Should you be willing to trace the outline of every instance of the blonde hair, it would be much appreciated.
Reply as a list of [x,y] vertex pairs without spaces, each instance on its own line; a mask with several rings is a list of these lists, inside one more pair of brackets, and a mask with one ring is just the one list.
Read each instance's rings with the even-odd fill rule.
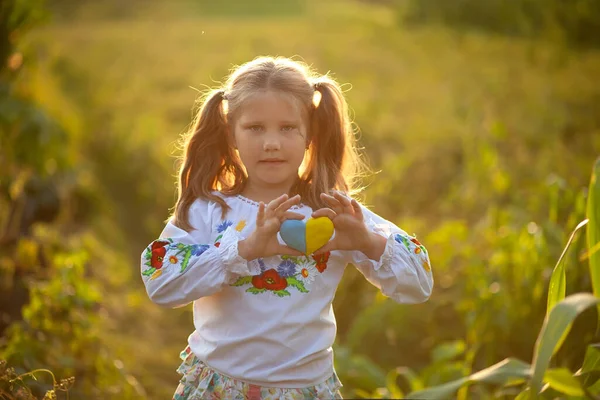
[[365,166],[356,149],[354,133],[348,113],[348,108],[340,86],[328,76],[320,76],[304,63],[281,57],[259,57],[236,68],[231,74],[223,87],[207,93],[189,131],[183,137],[184,153],[179,173],[178,197],[173,216],[174,224],[189,231],[193,229],[188,222],[189,206],[198,198],[215,201],[221,205],[223,218],[230,208],[221,197],[215,195],[212,191],[219,191],[227,196],[242,193],[247,180],[242,163],[234,147],[228,128],[233,131],[235,120],[246,101],[259,91],[271,90],[291,95],[302,107],[302,113],[307,123],[309,144],[304,161],[299,171],[299,178],[290,190],[289,196],[300,194],[303,202],[315,209],[326,206],[320,198],[320,193],[338,190],[354,196],[360,189],[354,186]]

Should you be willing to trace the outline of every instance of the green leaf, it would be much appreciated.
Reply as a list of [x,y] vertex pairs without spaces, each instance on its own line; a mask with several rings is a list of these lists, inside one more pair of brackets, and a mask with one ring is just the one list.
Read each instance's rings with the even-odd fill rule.
[[395,399],[406,398],[403,392],[397,384],[397,380],[399,376],[403,376],[409,384],[410,390],[414,391],[423,389],[423,384],[419,378],[410,368],[406,367],[399,367],[392,370],[387,374],[386,379],[386,387],[389,393],[390,397]]
[[266,291],[266,289],[260,289],[253,287],[249,288],[245,291],[253,294],[257,294],[262,293]]
[[515,359],[509,358],[467,377],[437,386],[414,392],[408,394],[406,398],[415,399],[444,399],[453,398],[455,392],[463,386],[475,383],[481,383],[502,384],[514,378],[524,378],[530,376],[530,365],[519,360]]
[[451,360],[460,355],[464,353],[466,348],[465,342],[461,340],[457,340],[451,342],[443,343],[435,347],[432,353],[432,357],[434,362],[442,362]]
[[376,388],[385,386],[386,382],[386,373],[382,368],[365,356],[357,353],[354,353],[347,347],[336,345],[334,346],[336,370],[342,376],[352,377],[352,382],[355,387],[368,388],[370,392]]
[[583,311],[587,308],[600,302],[600,299],[588,293],[580,293],[569,296],[555,306],[554,306],[549,315],[545,320],[537,339],[534,352],[534,357],[532,366],[533,374],[531,385],[534,394],[539,393],[544,375],[552,356],[558,348],[561,339],[569,330],[574,319]]
[[600,379],[599,379],[589,386],[586,386],[586,390],[590,393],[594,395],[600,395]]
[[526,389],[519,393],[519,395],[514,399],[517,400],[530,400],[531,398],[531,392],[530,388],[526,388]]
[[252,276],[245,276],[237,279],[232,285],[233,286],[240,286],[253,283],[252,282]]
[[[401,376],[408,382],[411,391],[415,391],[420,390],[424,388],[424,384],[416,373],[407,367],[398,367],[393,370],[387,375],[386,380],[388,383],[388,390],[389,388],[391,393],[390,382],[391,381],[395,384],[398,377]],[[397,398],[403,398],[405,395],[401,395]]]
[[358,398],[363,399],[373,399],[377,398],[367,391],[362,389],[355,389],[354,391]]
[[150,268],[145,270],[142,272],[142,275],[146,276],[150,276],[157,270],[154,268]]
[[595,246],[589,249],[584,253],[580,259],[582,261],[588,258],[593,254],[600,252],[600,242],[597,242]]
[[[591,176],[588,194],[587,215],[589,222],[587,229],[587,245],[588,249],[594,249],[600,242],[600,157],[595,162]],[[589,257],[589,265],[593,291],[595,296],[600,297],[600,252],[590,252]],[[600,325],[596,328],[600,329]]]
[[186,270],[190,259],[192,254],[192,251],[190,247],[185,253],[183,260],[182,259],[180,273],[182,273]]
[[526,378],[530,376],[531,370],[530,365],[518,359],[508,358],[492,366],[473,374],[469,377],[471,381],[498,384],[502,384],[505,382],[513,380],[513,378]]
[[581,368],[575,375],[583,378],[583,386],[586,387],[592,384],[592,381],[594,381],[600,373],[600,344],[592,344],[587,347],[585,355],[583,364]]
[[286,290],[280,290],[278,291],[273,291],[273,293],[280,297],[291,296],[291,294]]
[[404,394],[398,385],[396,381],[398,374],[396,370],[391,370],[388,374],[386,378],[386,387],[389,394],[391,398],[395,399],[399,399],[404,398]]
[[286,278],[287,281],[289,286],[291,286],[295,288],[299,291],[303,293],[307,293],[309,292],[306,288],[303,282],[294,277],[290,277]]
[[578,230],[587,224],[588,220],[584,220],[578,224],[572,233],[566,245],[553,270],[549,285],[546,316],[550,313],[551,309],[559,302],[565,298],[566,290],[566,285],[565,264],[562,262]]
[[572,396],[584,396],[584,393],[578,380],[571,373],[568,369],[564,368],[548,369],[544,376],[544,380],[548,383],[550,387],[562,393]]
[[586,354],[585,355],[583,364],[580,371],[581,373],[585,373],[593,371],[600,371],[600,344],[596,343],[588,346],[586,350]]
[[411,243],[408,238],[404,235],[398,235],[401,239],[406,248],[410,251],[410,243]]

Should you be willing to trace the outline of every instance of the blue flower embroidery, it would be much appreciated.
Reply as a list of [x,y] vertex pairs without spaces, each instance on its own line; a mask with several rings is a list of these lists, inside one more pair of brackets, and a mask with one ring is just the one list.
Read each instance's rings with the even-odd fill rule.
[[193,255],[195,256],[199,256],[205,252],[210,246],[206,245],[193,245],[192,252]]
[[289,260],[285,260],[281,262],[277,268],[278,273],[283,277],[286,278],[292,276],[296,274],[296,264],[293,262]]
[[398,234],[394,234],[394,240],[400,244],[404,244],[408,251],[418,254],[422,252],[427,255],[427,249],[413,236],[404,235]]
[[411,248],[409,238],[408,238],[404,235],[399,234],[395,234],[394,237],[395,241],[400,244],[404,244],[405,247],[410,251]]
[[261,273],[265,272],[266,271],[266,267],[262,258],[259,258],[258,261],[260,267]]
[[217,228],[218,233],[222,233],[229,227],[233,224],[233,222],[229,220],[225,220],[218,225]]

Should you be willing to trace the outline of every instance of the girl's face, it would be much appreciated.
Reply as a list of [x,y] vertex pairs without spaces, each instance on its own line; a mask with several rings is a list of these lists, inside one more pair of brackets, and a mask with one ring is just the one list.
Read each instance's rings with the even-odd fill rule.
[[307,132],[306,125],[301,112],[300,105],[289,96],[285,96],[281,92],[267,91],[253,96],[242,105],[234,126],[234,140],[240,156],[248,174],[248,186],[255,189],[267,189],[287,193],[298,177],[298,170],[303,160],[307,143]]

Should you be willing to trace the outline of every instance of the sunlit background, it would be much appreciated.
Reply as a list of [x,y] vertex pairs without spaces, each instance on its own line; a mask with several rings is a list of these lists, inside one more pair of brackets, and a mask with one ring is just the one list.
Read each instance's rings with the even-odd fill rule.
[[[381,215],[418,236],[430,252],[435,281],[433,296],[425,305],[399,305],[380,295],[355,269],[348,267],[334,302],[337,317],[336,366],[348,398],[399,398],[414,390],[456,380],[511,357],[531,364],[536,340],[545,318],[550,275],[572,231],[584,217],[593,162],[600,153],[600,1],[594,0],[460,0],[219,0],[172,1],[112,0],[2,0],[0,8],[0,359],[6,360],[14,375],[0,363],[0,398],[16,395],[19,381],[40,399],[52,386],[52,375],[44,371],[9,384],[15,376],[42,368],[54,373],[58,399],[67,398],[59,380],[74,376],[75,382],[62,382],[72,399],[168,399],[178,384],[179,354],[192,330],[191,306],[173,311],[150,303],[139,275],[139,254],[160,232],[175,200],[176,142],[191,121],[199,92],[218,85],[233,67],[261,55],[281,55],[304,61],[343,84],[364,153],[376,175],[366,177],[363,201]],[[587,347],[595,338],[596,312],[592,307],[581,314],[551,364],[575,372],[582,364]],[[593,291],[585,251],[585,235],[577,235],[564,259],[566,294]],[[525,386],[476,385],[458,392],[462,398],[514,398]]]

